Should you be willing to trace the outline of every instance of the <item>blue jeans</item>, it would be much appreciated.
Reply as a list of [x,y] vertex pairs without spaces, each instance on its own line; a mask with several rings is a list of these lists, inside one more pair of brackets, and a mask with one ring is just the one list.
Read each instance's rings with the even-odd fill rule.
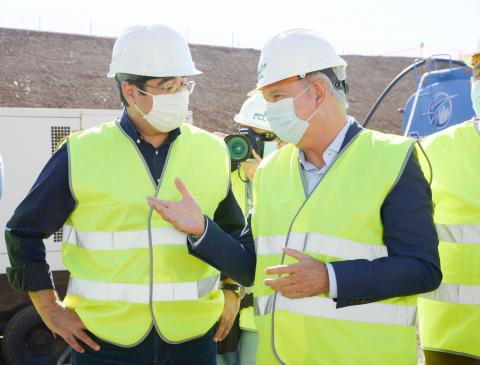
[[202,337],[180,344],[170,344],[161,339],[154,327],[150,332],[146,338],[138,345],[128,348],[120,347],[106,342],[89,333],[92,339],[100,345],[101,349],[97,352],[84,345],[85,352],[83,355],[72,350],[72,365],[216,365],[216,345],[213,341],[213,336],[216,326],[215,326]]

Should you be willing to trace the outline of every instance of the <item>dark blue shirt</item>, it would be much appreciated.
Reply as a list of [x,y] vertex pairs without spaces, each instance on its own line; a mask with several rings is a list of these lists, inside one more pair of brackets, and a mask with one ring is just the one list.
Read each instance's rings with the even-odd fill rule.
[[[20,291],[34,291],[53,288],[50,269],[46,261],[46,252],[43,240],[49,237],[60,229],[75,208],[76,202],[70,189],[68,169],[68,150],[65,143],[52,157],[44,167],[27,196],[16,209],[12,217],[6,225],[5,236],[9,256],[12,267],[6,269],[11,286]],[[120,126],[137,145],[155,181],[159,180],[163,171],[169,148],[181,133],[179,128],[170,132],[166,140],[160,147],[156,148],[144,140],[130,119],[125,111],[120,120]],[[235,232],[240,233],[244,225],[243,215],[230,189],[226,197],[219,205],[212,220],[224,230],[236,236]]]

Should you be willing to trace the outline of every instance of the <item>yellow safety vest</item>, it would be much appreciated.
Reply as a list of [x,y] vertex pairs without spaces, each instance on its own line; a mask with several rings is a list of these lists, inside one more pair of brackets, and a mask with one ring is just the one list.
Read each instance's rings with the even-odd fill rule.
[[218,289],[219,271],[187,253],[186,234],[178,231],[147,206],[147,195],[166,200],[180,200],[181,196],[174,184],[175,177],[181,178],[206,215],[212,217],[218,205],[226,197],[230,177],[228,152],[223,142],[205,131],[185,124],[181,126],[181,133],[171,145],[162,176],[157,186],[135,142],[130,139],[115,121],[73,135],[68,138],[68,144],[71,191],[78,204],[64,227],[63,250],[63,261],[71,276],[65,301],[68,307],[74,309],[89,330],[101,339],[122,346],[132,346],[142,341],[154,325],[163,339],[171,343],[180,343],[203,335],[214,325],[223,310],[223,295]]
[[[473,120],[449,128],[426,138],[422,144],[431,163],[433,172],[432,191],[435,206],[434,218],[440,242],[439,248],[443,281],[437,290],[419,298],[419,323],[422,347],[429,350],[457,353],[480,358],[480,191],[478,185],[480,176],[478,166],[480,159],[480,136]],[[429,171],[428,165],[423,164],[424,171]]]
[[316,259],[326,262],[360,259],[372,260],[389,255],[382,239],[383,228],[380,211],[382,204],[401,174],[414,146],[414,140],[363,129],[342,151],[310,196],[304,190],[298,157],[298,149],[292,145],[288,145],[265,159],[257,170],[254,183],[254,211],[252,219],[252,228],[256,246],[257,264],[254,288],[255,320],[259,334],[258,364],[267,365],[281,363],[290,365],[303,364],[343,365],[348,364],[417,364],[415,323],[416,315],[416,296],[389,299],[379,302],[337,309],[334,301],[325,295],[291,300],[263,285],[264,279],[268,277],[263,271],[266,267],[297,262],[293,258],[283,255],[281,250],[284,246],[305,252]]

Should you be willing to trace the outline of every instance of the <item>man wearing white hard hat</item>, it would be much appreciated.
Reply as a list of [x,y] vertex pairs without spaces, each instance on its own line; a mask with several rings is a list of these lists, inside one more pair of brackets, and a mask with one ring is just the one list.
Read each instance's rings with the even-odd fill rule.
[[[443,279],[439,289],[418,298],[420,339],[427,365],[480,365],[480,194],[478,188],[478,163],[480,156],[480,43],[478,49],[464,57],[465,64],[473,69],[471,90],[472,104],[476,116],[470,120],[453,126],[425,138],[422,143],[432,168],[432,190],[435,207],[434,217],[440,242],[440,254]],[[430,167],[426,162],[423,169],[428,173]]]
[[[267,117],[274,133],[289,144],[263,160],[256,172],[254,183],[254,209],[240,240],[230,237],[208,218],[201,219],[202,209],[175,202],[175,211],[156,201],[155,208],[163,216],[176,222],[179,215],[199,223],[191,228],[181,222],[174,224],[177,229],[203,236],[190,244],[192,253],[223,269],[241,284],[248,285],[254,280],[255,320],[259,335],[258,364],[417,364],[416,328],[416,294],[436,289],[441,282],[438,242],[432,217],[431,191],[414,153],[415,140],[362,129],[346,111],[346,62],[338,56],[331,45],[312,30],[298,29],[281,33],[268,41],[262,51],[259,63],[257,88],[267,101]],[[256,256],[256,268],[250,261]]]
[[[9,279],[14,287],[29,294],[44,322],[73,348],[72,361],[73,365],[108,364],[165,364],[174,365],[197,364],[215,364],[216,342],[225,338],[238,311],[240,295],[232,290],[219,290],[220,271],[188,254],[186,233],[177,231],[169,220],[163,219],[149,207],[147,197],[153,196],[169,200],[180,200],[187,186],[193,196],[183,197],[192,204],[198,204],[206,214],[228,231],[241,230],[244,225],[244,218],[230,188],[230,168],[228,151],[222,140],[200,129],[184,123],[194,83],[186,78],[201,73],[194,65],[187,42],[177,31],[162,25],[130,27],[115,42],[108,76],[116,80],[125,110],[118,120],[70,135],[48,163],[30,193],[17,209],[7,226],[6,237],[12,266],[9,270]],[[63,261],[71,276],[66,297],[62,304],[53,288],[42,240],[63,226]]]

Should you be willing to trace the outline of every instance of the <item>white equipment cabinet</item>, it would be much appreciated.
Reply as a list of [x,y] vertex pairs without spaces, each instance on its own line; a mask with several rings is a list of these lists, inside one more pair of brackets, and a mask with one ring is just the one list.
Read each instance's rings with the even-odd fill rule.
[[[3,335],[2,346],[3,357],[6,364],[21,363],[38,365],[55,363],[60,354],[64,351],[65,345],[59,336],[54,337],[45,327],[39,326],[40,320],[30,303],[28,297],[11,289],[6,278],[6,267],[10,267],[3,231],[14,210],[26,195],[46,163],[55,151],[56,147],[63,138],[75,131],[92,127],[121,117],[121,110],[18,108],[0,108],[0,154],[3,158],[5,177],[3,195],[0,201],[0,336]],[[47,260],[54,274],[56,288],[63,295],[66,289],[67,275],[61,259],[61,230],[46,240]]]

